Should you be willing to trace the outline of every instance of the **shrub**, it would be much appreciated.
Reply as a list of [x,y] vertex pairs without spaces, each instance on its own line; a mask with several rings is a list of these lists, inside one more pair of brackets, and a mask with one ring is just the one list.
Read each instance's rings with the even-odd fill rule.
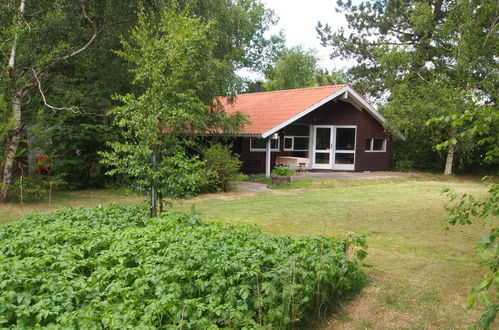
[[0,327],[103,328],[193,328],[197,329],[218,328],[283,328],[305,319],[315,311],[361,289],[366,279],[356,260],[347,257],[345,251],[354,240],[345,241],[337,239],[316,237],[299,239],[264,235],[254,227],[202,222],[197,216],[170,212],[150,220],[143,208],[112,205],[108,207],[65,209],[46,215],[29,214],[23,220],[0,225]]
[[225,146],[218,143],[214,143],[204,151],[204,158],[207,168],[210,172],[209,179],[208,178],[210,191],[227,191],[229,183],[232,180],[237,179],[242,164],[237,155],[232,155],[231,146]]
[[279,165],[274,167],[271,173],[272,176],[291,176],[293,172],[289,167]]

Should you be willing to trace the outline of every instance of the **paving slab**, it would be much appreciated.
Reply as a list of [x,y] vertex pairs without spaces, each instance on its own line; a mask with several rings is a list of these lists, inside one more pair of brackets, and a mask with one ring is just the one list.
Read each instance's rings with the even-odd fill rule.
[[244,182],[233,182],[232,184],[234,191],[241,192],[252,192],[267,191],[271,191],[271,189],[267,188],[267,184],[262,183]]

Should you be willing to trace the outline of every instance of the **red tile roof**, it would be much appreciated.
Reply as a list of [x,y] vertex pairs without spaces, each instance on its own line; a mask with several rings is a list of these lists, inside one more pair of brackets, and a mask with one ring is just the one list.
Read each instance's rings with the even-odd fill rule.
[[243,134],[261,134],[271,129],[316,104],[348,85],[343,84],[341,85],[333,85],[327,86],[286,90],[243,94],[237,95],[233,103],[224,104],[225,112],[232,114],[238,111],[248,116],[251,123],[244,128]]

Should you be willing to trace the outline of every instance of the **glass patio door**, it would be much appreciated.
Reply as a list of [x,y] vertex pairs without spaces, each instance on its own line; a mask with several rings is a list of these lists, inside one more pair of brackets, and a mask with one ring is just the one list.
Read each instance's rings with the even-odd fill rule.
[[313,168],[318,169],[349,170],[355,170],[355,155],[356,133],[356,126],[314,126],[313,159]]
[[313,167],[319,169],[331,169],[332,163],[332,136],[333,126],[314,126],[314,158]]
[[356,126],[334,126],[334,149],[333,170],[354,170],[355,162],[355,155],[356,133]]

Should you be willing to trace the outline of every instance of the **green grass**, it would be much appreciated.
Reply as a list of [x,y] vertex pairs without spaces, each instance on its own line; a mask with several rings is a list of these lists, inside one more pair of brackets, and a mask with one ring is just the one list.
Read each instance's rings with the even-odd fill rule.
[[370,247],[368,260],[374,267],[368,271],[372,283],[363,295],[345,308],[346,318],[329,320],[334,328],[364,328],[367,323],[373,328],[456,328],[472,322],[478,316],[479,310],[468,311],[465,306],[469,289],[478,282],[484,272],[478,263],[474,250],[480,235],[487,230],[479,226],[458,227],[445,230],[442,219],[446,216],[443,206],[447,199],[441,192],[443,185],[459,191],[482,195],[486,189],[482,183],[476,180],[446,179],[428,176],[421,178],[358,180],[332,180],[314,183],[312,187],[303,189],[275,190],[270,192],[211,196],[202,196],[182,204],[179,209],[190,209],[193,203],[205,219],[217,221],[253,223],[272,235],[290,235],[295,237],[322,234],[333,236],[343,236],[349,231],[366,235]]
[[[480,280],[485,271],[479,264],[474,250],[479,238],[487,229],[477,225],[456,227],[446,231],[442,222],[446,214],[443,206],[448,200],[441,192],[443,186],[478,195],[484,195],[487,189],[481,181],[466,178],[426,175],[421,177],[359,180],[322,180],[311,183],[297,183],[295,189],[277,189],[267,192],[235,193],[204,195],[177,205],[176,209],[190,211],[193,203],[204,219],[234,223],[254,223],[266,232],[277,236],[288,235],[295,237],[322,234],[342,237],[350,230],[366,236],[370,246],[367,261],[374,266],[367,270],[371,283],[360,296],[341,309],[343,317],[330,318],[321,325],[323,329],[384,329],[389,328],[426,329],[463,328],[474,321],[480,313],[480,309],[466,310],[466,301],[470,288]],[[14,220],[30,209],[46,212],[65,205],[87,205],[106,204],[113,201],[124,202],[133,202],[144,199],[136,197],[129,197],[115,191],[87,191],[56,195],[50,209],[46,202],[28,205],[8,204],[0,209],[0,219]]]
[[22,215],[32,211],[36,211],[42,213],[47,213],[66,206],[70,206],[74,207],[104,205],[116,202],[122,203],[139,202],[145,198],[127,194],[123,190],[111,189],[106,190],[88,190],[64,192],[54,192],[49,206],[48,195],[41,201],[19,204],[21,203],[10,203],[0,204],[0,223],[19,219]]

